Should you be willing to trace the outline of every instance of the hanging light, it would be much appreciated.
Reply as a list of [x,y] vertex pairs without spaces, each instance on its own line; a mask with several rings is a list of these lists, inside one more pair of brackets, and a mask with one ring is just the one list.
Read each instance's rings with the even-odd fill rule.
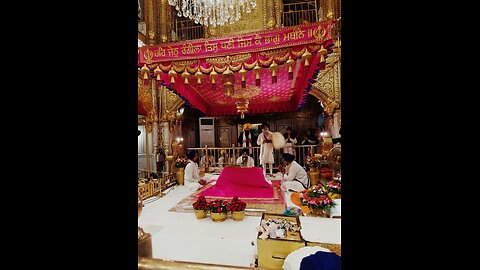
[[240,114],[241,119],[244,119],[244,113],[248,112],[248,108],[249,102],[246,98],[240,98],[235,102],[237,111],[237,113],[241,113]]
[[168,3],[176,9],[178,17],[186,17],[193,20],[197,24],[214,27],[228,25],[238,21],[243,13],[250,13],[256,6],[256,0],[224,0],[220,1],[208,0],[168,0]]

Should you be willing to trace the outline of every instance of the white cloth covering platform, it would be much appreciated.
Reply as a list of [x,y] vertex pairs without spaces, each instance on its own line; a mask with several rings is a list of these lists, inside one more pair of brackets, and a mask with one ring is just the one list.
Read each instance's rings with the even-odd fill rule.
[[182,261],[250,267],[254,262],[257,247],[252,245],[252,241],[256,244],[257,228],[260,223],[261,217],[247,216],[241,221],[235,221],[230,218],[220,223],[214,223],[208,215],[205,219],[198,220],[193,213],[167,212],[173,207],[192,192],[184,186],[175,186],[166,196],[145,205],[139,219],[139,226],[152,235],[152,254],[154,258]]
[[300,216],[301,230],[302,237],[307,241],[312,242],[332,244],[341,244],[341,219],[312,217]]

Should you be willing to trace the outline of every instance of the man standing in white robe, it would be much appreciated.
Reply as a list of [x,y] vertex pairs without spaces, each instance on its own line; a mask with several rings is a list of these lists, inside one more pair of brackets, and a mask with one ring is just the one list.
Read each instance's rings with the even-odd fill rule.
[[252,131],[251,132],[252,125],[249,123],[245,123],[243,126],[243,130],[240,134],[238,138],[238,145],[243,148],[248,148],[249,150],[249,154],[252,154],[252,149],[250,148],[254,146],[254,135]]
[[266,167],[269,163],[269,167],[270,175],[273,176],[273,166],[274,160],[273,151],[274,147],[272,142],[273,134],[269,129],[270,127],[267,123],[263,123],[262,126],[262,133],[258,135],[257,144],[260,145],[260,149],[259,160],[262,165],[265,176],[266,174]]
[[254,167],[254,162],[253,158],[248,155],[248,149],[244,148],[242,151],[242,155],[236,160],[236,164],[242,167],[243,168],[250,168]]
[[298,164],[295,160],[295,156],[287,153],[283,153],[283,158],[286,164],[286,168],[280,167],[279,170],[285,174],[282,181],[281,188],[284,191],[291,191],[298,192],[309,188],[309,180],[306,172],[304,168]]
[[192,190],[196,190],[200,188],[207,183],[206,181],[200,178],[198,164],[196,163],[198,160],[198,156],[196,152],[192,150],[187,154],[187,158],[188,162],[185,168],[184,173],[184,179],[185,185],[188,189]]

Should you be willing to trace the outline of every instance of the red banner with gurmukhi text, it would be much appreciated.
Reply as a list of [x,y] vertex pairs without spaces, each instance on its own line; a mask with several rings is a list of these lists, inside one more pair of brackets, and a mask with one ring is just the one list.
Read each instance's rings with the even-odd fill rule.
[[315,43],[320,44],[332,38],[331,31],[333,21],[329,20],[320,22],[289,27],[267,30],[240,35],[217,38],[201,39],[151,46],[146,46],[139,48],[139,65],[168,61],[187,60],[229,55],[262,51]]

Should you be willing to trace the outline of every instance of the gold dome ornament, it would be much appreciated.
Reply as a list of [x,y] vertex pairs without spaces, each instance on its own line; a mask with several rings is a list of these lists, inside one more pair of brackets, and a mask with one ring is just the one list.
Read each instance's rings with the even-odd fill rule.
[[156,80],[158,81],[161,80],[161,74],[163,73],[161,69],[160,69],[158,65],[157,65],[156,69],[154,71],[154,76],[156,76]]
[[260,76],[261,68],[258,64],[258,61],[256,65],[253,69],[254,72],[256,77],[256,86],[260,86],[261,85]]
[[318,53],[320,56],[320,61],[321,63],[325,62],[325,57],[324,57],[327,53],[328,55],[328,52],[323,46],[322,44],[318,52]]
[[144,65],[141,69],[142,75],[143,73],[143,78],[144,80],[148,80],[149,79],[150,71],[150,70],[146,65],[145,63]]
[[243,64],[242,63],[242,67],[240,71],[239,72],[239,73],[241,77],[241,86],[242,88],[246,88],[246,76],[247,72],[244,68]]
[[175,78],[177,74],[173,68],[173,64],[171,68],[171,69],[168,73],[168,74],[170,78],[170,84],[173,86],[175,83]]
[[277,78],[278,64],[274,63],[276,62],[274,60],[273,63],[269,66],[271,67],[269,67],[272,73],[272,84],[275,83],[277,83]]
[[286,62],[285,64],[287,65],[288,69],[288,80],[292,80],[293,78],[293,65],[295,62],[290,55],[289,58]]
[[211,73],[210,73],[212,88],[213,91],[215,91],[216,87],[215,88],[216,83],[216,79],[218,74],[217,73],[215,70],[215,69],[214,67]]
[[197,79],[197,84],[201,84],[202,83],[201,79],[203,78],[203,74],[200,70],[200,64],[198,68],[197,69],[197,73],[196,71],[195,76]]
[[228,81],[224,83],[224,92],[225,96],[230,97],[232,95],[234,84]]
[[310,63],[309,61],[312,55],[308,50],[309,49],[305,48],[305,52],[302,55],[302,59],[306,60],[305,61],[304,63],[305,67],[307,67],[311,64]]
[[187,85],[189,84],[188,78],[190,74],[188,73],[186,69],[185,69],[183,73],[182,72],[182,76],[184,79],[184,84]]

